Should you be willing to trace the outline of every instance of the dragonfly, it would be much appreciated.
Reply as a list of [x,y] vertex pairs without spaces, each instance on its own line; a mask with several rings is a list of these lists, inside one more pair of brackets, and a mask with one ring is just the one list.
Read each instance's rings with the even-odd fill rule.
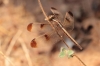
[[[46,29],[51,31],[43,32],[45,33],[38,37],[40,38],[44,37],[46,41],[48,41],[52,38],[50,37],[54,32],[55,34],[55,36],[59,38],[58,39],[62,41],[65,45],[67,45],[68,49],[69,47],[66,42],[64,40],[65,35],[66,35],[81,49],[83,48],[72,38],[68,32],[69,32],[74,29],[74,19],[73,15],[71,11],[66,12],[65,16],[63,17],[65,18],[61,18],[61,14],[55,7],[51,7],[50,9],[52,13],[52,14],[47,17],[49,18],[44,20],[49,20],[53,26],[54,29],[51,28],[51,29],[46,28],[45,26],[47,26],[51,27],[50,24],[46,23],[42,23],[38,24],[41,30]],[[36,38],[32,38],[34,39],[30,42],[31,47],[36,48],[37,46],[38,45],[36,40],[38,40],[37,36]],[[32,26],[35,24],[31,23],[27,26],[27,30],[30,31],[32,30]]]

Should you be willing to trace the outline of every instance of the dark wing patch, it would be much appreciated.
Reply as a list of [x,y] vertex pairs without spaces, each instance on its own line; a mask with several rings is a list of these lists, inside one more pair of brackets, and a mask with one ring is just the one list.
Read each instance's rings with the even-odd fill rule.
[[32,48],[36,48],[37,46],[37,44],[34,38],[31,42],[31,46]]
[[70,12],[66,12],[65,17],[63,23],[63,24],[68,31],[72,30],[74,27],[74,21],[73,14],[69,11]]
[[34,23],[30,23],[27,27],[27,30],[30,31],[32,30],[32,24]]
[[61,13],[59,12],[58,12],[56,8],[52,7],[50,8],[52,9],[50,9],[52,13],[56,16],[57,16]]

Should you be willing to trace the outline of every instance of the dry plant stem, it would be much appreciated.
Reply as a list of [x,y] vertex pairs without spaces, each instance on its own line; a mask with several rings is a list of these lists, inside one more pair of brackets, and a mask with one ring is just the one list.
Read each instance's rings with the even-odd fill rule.
[[[48,22],[55,31],[59,36],[62,40],[62,36],[60,36],[56,29],[55,29],[53,25],[49,20],[44,10],[40,1],[41,0],[38,0],[39,5],[42,11]],[[79,57],[74,54],[75,57],[85,66],[86,66],[84,62],[82,62],[82,61]],[[67,31],[68,37],[70,37],[70,35],[68,33]],[[63,27],[63,31],[66,32],[66,31]],[[70,48],[67,44],[68,49],[70,49]],[[66,44],[65,40],[64,43],[65,44]],[[60,26],[64,27],[61,25],[60,25]],[[69,38],[72,40],[71,38],[73,37]],[[75,39],[74,41],[76,42]],[[59,24],[59,23],[58,22],[58,24]],[[82,49],[82,48],[81,47],[81,49]]]
[[4,42],[3,43],[2,47],[2,51],[6,52],[6,48],[8,47],[8,44],[12,38],[13,35],[9,36],[11,37],[8,36],[6,37]]
[[[57,22],[56,20],[53,21],[57,22],[61,28],[64,32],[79,48],[82,49],[82,47],[69,34],[63,27],[60,22]],[[56,30],[52,24],[49,20],[42,6],[41,2],[40,2],[40,0],[38,0],[40,7],[49,24],[52,26],[53,29],[57,32]],[[58,33],[57,34],[58,34]],[[64,43],[65,43],[65,42]]]
[[0,51],[0,53],[5,59],[5,60],[9,61],[12,66],[15,66],[9,58],[8,60],[8,57]]
[[0,32],[7,35],[7,37],[6,37],[4,42],[2,46],[2,50],[5,50],[8,45],[8,44],[11,39],[12,35],[14,32],[15,31],[13,31],[9,33],[7,29],[6,29],[2,26],[0,26]]
[[7,50],[6,53],[7,56],[10,54],[13,47],[20,35],[21,35],[22,31],[20,30],[18,30],[14,37],[13,36],[11,43],[10,41],[10,45],[9,45]]
[[[11,53],[11,51],[16,41],[18,39],[21,44],[24,51],[27,59],[27,58],[29,66],[32,66],[32,63],[30,59],[31,59],[29,55],[27,48],[26,48],[24,41],[21,38],[18,37],[21,35],[22,32],[19,30],[13,38],[10,44],[10,46],[8,48],[7,52],[6,52],[6,55],[9,55]],[[8,12],[8,14],[10,17],[13,17],[11,16],[9,8],[8,8],[9,0],[4,0],[4,4],[5,4],[5,6],[7,6],[7,12]],[[10,18],[13,22],[16,22],[12,18]],[[4,31],[2,32],[9,33]],[[19,38],[19,39],[18,38]]]
[[68,32],[64,29],[62,24],[54,19],[52,20],[55,21],[58,25],[59,23],[59,25],[63,31],[74,43],[82,50],[82,47],[72,38]]
[[[55,28],[54,29],[55,31],[62,41],[69,49],[71,49],[68,45],[63,39],[63,38],[58,32]],[[52,26],[54,27],[54,25]]]
[[85,66],[87,66],[78,56],[74,54],[73,56],[74,56]]
[[60,38],[68,48],[70,48],[67,44],[63,39],[62,37],[54,27],[54,26],[49,20],[44,10],[40,1],[41,0],[38,0],[40,7],[42,11],[48,22],[54,30],[58,35]]
[[32,63],[30,56],[28,52],[29,52],[27,48],[25,43],[21,37],[17,40],[20,42],[20,43],[22,47],[26,57],[28,62],[29,66],[33,66]]

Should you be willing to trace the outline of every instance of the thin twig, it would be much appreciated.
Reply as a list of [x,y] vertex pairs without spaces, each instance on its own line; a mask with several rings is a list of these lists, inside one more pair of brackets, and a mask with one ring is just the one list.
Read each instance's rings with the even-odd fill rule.
[[[41,0],[38,0],[38,2],[43,13],[46,18],[47,20],[48,18],[44,10],[40,1]],[[49,22],[49,21],[48,20],[48,22]]]
[[[44,10],[40,1],[41,0],[38,0],[39,5],[42,11],[48,22],[58,35],[62,40],[62,37],[55,28],[53,24],[49,21],[49,19],[46,14]],[[74,54],[75,57],[85,66],[86,66],[84,62],[82,62],[82,61],[79,57]],[[69,33],[65,31],[67,30],[63,29],[64,32]],[[60,24],[58,22],[59,26],[61,25],[62,28],[63,26]],[[67,44],[68,49],[70,49],[70,48]],[[69,34],[67,34],[68,36],[69,37],[70,37]],[[65,44],[66,44],[65,40],[64,43]],[[74,39],[71,39],[72,37],[70,39],[72,40]],[[82,49],[81,46],[80,49]],[[74,42],[75,44],[75,39]],[[76,42],[76,44],[77,44],[77,43]]]
[[9,65],[7,64],[6,63],[6,62],[10,62],[11,65],[14,66],[14,65],[10,59],[8,59],[8,58],[2,51],[1,42],[1,38],[0,40],[0,54],[5,58],[5,65]]
[[75,57],[85,66],[87,66],[78,56],[74,54]]
[[67,29],[66,31],[64,27],[63,29],[63,25],[58,21],[54,19],[52,20],[54,21],[58,24],[59,24],[60,27],[63,31],[74,43],[75,44],[82,50],[82,47],[73,39],[67,31]]
[[2,33],[7,35],[7,37],[6,37],[4,42],[2,46],[2,49],[5,50],[8,45],[7,43],[9,43],[11,39],[11,37],[14,31],[10,32],[2,26],[0,26],[0,32],[2,32]]
[[13,47],[20,35],[21,35],[22,31],[20,30],[18,30],[14,37],[12,39],[12,41],[11,41],[7,50],[6,53],[7,56],[10,54]]
[[0,51],[0,54],[5,58],[5,62],[7,59],[8,63],[9,61],[11,65],[14,66],[15,66],[11,60],[9,59],[8,58],[5,54],[2,54],[4,53]]
[[[42,11],[48,22],[58,35],[65,44],[66,44],[66,43],[59,34],[57,30],[56,30],[54,26],[49,20],[49,19],[46,14],[44,10],[40,1],[41,0],[38,0],[40,7]],[[81,49],[83,48],[71,37],[67,31],[63,28],[62,24],[56,21],[64,32],[76,45]],[[67,44],[66,46],[69,48]]]
[[53,24],[49,21],[49,19],[46,14],[44,10],[40,1],[41,0],[38,0],[40,7],[45,17],[50,25],[60,38],[67,47],[70,48],[66,42],[64,41],[62,37],[55,28]]
[[20,42],[20,43],[22,47],[24,52],[25,52],[25,55],[27,59],[29,66],[33,66],[32,63],[30,56],[28,52],[29,52],[25,44],[25,43],[21,37],[17,40]]

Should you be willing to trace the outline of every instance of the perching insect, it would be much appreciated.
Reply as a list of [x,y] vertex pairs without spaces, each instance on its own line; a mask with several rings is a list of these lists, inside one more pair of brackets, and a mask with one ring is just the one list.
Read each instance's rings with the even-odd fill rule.
[[[40,37],[39,38],[45,37],[44,38],[47,40],[45,41],[49,41],[51,39],[50,36],[52,33],[56,33],[56,35],[58,35],[61,41],[62,40],[65,44],[66,42],[65,43],[64,39],[62,34],[64,34],[68,36],[81,50],[83,48],[71,37],[67,31],[69,31],[73,29],[74,27],[74,21],[73,14],[69,11],[70,12],[66,12],[65,16],[63,21],[61,21],[59,17],[61,14],[60,13],[56,8],[52,7],[50,8],[52,9],[50,9],[52,13],[52,15],[49,15],[48,18],[44,19],[51,22],[50,23],[54,26],[51,26],[55,29],[53,30],[54,29],[50,29],[51,33],[50,31],[51,34],[49,34],[49,32],[44,34]],[[36,46],[37,48],[37,41],[36,43],[37,38],[34,38],[31,42],[31,47],[35,48]],[[50,24],[44,24],[40,23],[42,24],[37,24],[40,25],[40,28],[43,29],[45,28],[46,30],[45,26],[47,25],[50,26]],[[30,31],[31,31],[32,27],[32,23],[31,23],[27,26],[27,30]],[[67,46],[68,46],[68,45],[67,44]]]

